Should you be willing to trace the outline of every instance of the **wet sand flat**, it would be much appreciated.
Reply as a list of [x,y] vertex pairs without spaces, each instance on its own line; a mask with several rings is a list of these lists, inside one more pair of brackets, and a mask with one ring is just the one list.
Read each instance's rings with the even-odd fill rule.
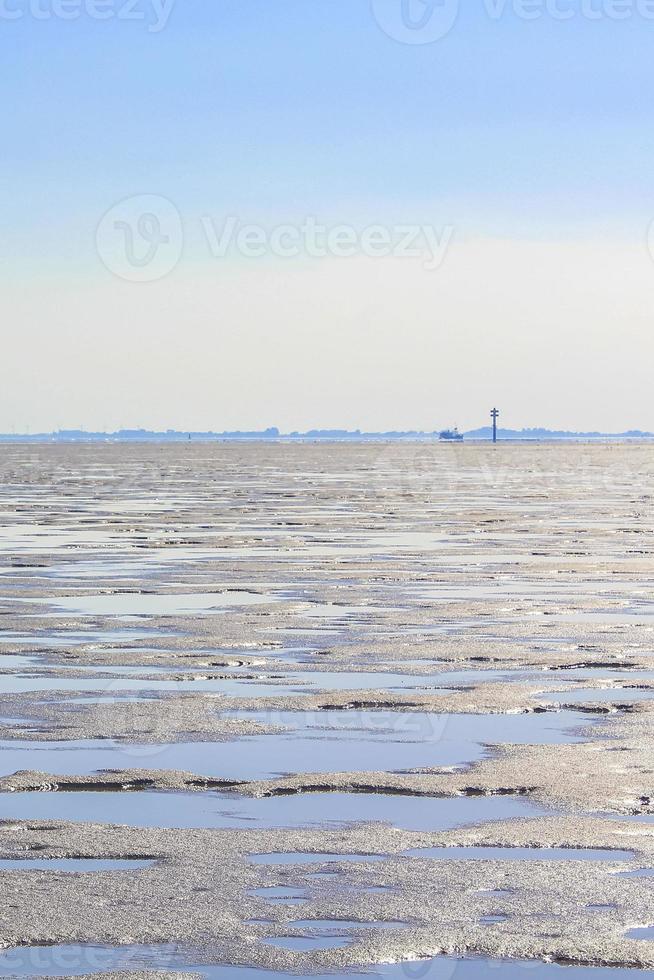
[[0,816],[0,976],[169,975],[242,976],[247,980],[373,972],[392,980],[406,966],[444,978],[531,969],[544,979],[635,976],[654,967],[654,591],[654,449],[638,444],[378,444],[6,445],[0,463]]

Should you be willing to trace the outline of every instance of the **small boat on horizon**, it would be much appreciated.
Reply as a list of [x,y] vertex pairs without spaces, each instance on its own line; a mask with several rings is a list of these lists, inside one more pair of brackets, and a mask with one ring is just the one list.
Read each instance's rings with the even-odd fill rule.
[[439,435],[440,440],[447,441],[463,441],[464,437],[459,431],[457,427],[441,431]]

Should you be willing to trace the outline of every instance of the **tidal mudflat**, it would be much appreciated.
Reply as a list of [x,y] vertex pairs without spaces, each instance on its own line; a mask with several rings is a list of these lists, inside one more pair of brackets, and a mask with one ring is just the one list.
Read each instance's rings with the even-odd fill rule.
[[654,968],[654,638],[653,449],[644,445],[378,444],[279,444],[6,446],[0,464],[0,976],[181,975],[260,980],[297,976],[464,977],[531,973],[542,980],[632,977]]

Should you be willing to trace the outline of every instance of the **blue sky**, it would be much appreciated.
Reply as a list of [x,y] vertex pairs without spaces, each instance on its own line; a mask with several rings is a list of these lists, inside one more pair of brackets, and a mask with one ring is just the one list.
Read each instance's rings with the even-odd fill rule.
[[[524,20],[509,2],[499,19],[488,15],[489,0],[466,0],[451,31],[431,44],[403,44],[384,33],[368,0],[177,0],[164,30],[149,31],[156,17],[147,0],[138,0],[143,20],[95,20],[83,10],[75,21],[32,16],[29,0],[6,0],[2,10],[20,9],[20,18],[0,21],[5,86],[1,180],[3,195],[2,263],[9,297],[3,318],[11,317],[29,337],[29,350],[59,342],[45,361],[31,364],[38,381],[61,357],[62,391],[43,378],[47,398],[26,403],[19,337],[9,350],[20,366],[8,371],[0,404],[0,428],[65,424],[192,424],[385,425],[454,420],[473,424],[487,397],[444,386],[444,405],[432,404],[429,389],[395,416],[383,400],[361,396],[371,379],[353,377],[330,410],[328,364],[323,378],[309,338],[298,361],[278,366],[282,377],[309,370],[319,373],[326,399],[310,407],[304,393],[237,405],[238,389],[229,390],[229,412],[218,399],[193,406],[192,362],[187,390],[169,385],[176,359],[158,365],[163,388],[144,366],[140,382],[152,397],[134,392],[133,374],[112,366],[129,417],[118,418],[108,394],[85,380],[99,351],[112,342],[112,324],[98,313],[116,303],[116,330],[140,331],[144,352],[176,326],[161,319],[172,300],[178,317],[187,305],[197,346],[223,362],[225,353],[214,325],[240,333],[243,346],[230,348],[233,375],[249,355],[257,378],[270,368],[270,352],[258,363],[252,317],[265,317],[271,295],[285,294],[284,316],[273,320],[287,360],[300,324],[313,323],[315,351],[345,328],[338,307],[323,316],[312,301],[311,282],[329,273],[299,259],[275,278],[275,260],[209,259],[199,220],[205,215],[219,224],[228,215],[269,227],[314,215],[326,223],[452,225],[461,268],[473,284],[496,257],[523,244],[555,249],[563,268],[596,268],[600,291],[606,264],[624,260],[633,279],[625,318],[621,320],[619,282],[601,305],[606,320],[600,331],[633,331],[642,357],[649,357],[654,273],[645,244],[654,211],[651,89],[654,21],[643,16],[637,0],[620,0],[631,17],[616,21],[617,0],[557,0],[575,16],[559,21],[544,8],[536,20]],[[116,202],[141,194],[164,196],[179,210],[184,227],[184,256],[164,282],[125,285],[102,266],[93,240],[98,222]],[[605,372],[582,402],[573,398],[549,414],[544,377],[541,401],[530,405],[512,363],[498,375],[514,406],[513,423],[654,425],[654,412],[632,392],[633,384],[611,377],[608,346]],[[347,270],[340,259],[332,287],[350,298],[350,310],[395,306],[402,334],[418,320],[404,265],[352,274],[356,258]],[[496,275],[494,326],[510,320],[525,280],[519,262],[514,278]],[[585,354],[597,308],[563,292],[560,312],[583,337]],[[455,297],[450,294],[439,319],[440,287],[430,283],[437,337],[430,335],[427,350],[455,341],[447,332]],[[625,417],[606,418],[605,388],[625,383]],[[393,342],[375,367],[381,394],[393,383]],[[545,324],[537,295],[531,313],[527,291],[523,313],[540,345]],[[268,296],[261,309],[236,302],[245,275],[248,289]],[[346,319],[353,345],[375,345],[362,322]],[[470,342],[452,355],[475,357],[475,324],[456,325]],[[552,285],[538,283],[549,299],[566,285],[554,260]],[[516,333],[499,336],[498,356],[515,349]],[[376,0],[390,17],[403,0]],[[398,390],[416,388],[408,364]],[[78,403],[69,393],[75,385],[85,393]],[[114,15],[126,0],[107,0]],[[411,0],[416,15],[425,11],[422,0]],[[56,0],[37,0],[46,13]],[[82,333],[87,359],[79,360]],[[604,11],[593,21],[583,11]],[[421,350],[421,333],[411,350]]]

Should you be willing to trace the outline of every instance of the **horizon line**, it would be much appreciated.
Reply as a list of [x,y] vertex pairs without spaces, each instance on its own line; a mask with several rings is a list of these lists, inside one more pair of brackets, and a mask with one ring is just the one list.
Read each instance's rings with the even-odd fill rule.
[[[284,432],[273,426],[254,430],[210,430],[123,428],[112,430],[61,429],[32,433],[0,432],[0,442],[99,442],[232,441],[300,441],[304,440],[361,442],[366,441],[415,441],[460,442],[465,440],[480,441],[492,440],[492,425],[486,425],[467,430],[452,428],[428,430],[393,430],[367,431],[359,429],[326,428]],[[552,429],[532,426],[520,428],[498,427],[497,434],[503,441],[547,441],[612,439],[617,440],[649,440],[654,438],[654,433],[648,430],[632,429],[616,432],[607,432],[599,430],[580,430]]]

